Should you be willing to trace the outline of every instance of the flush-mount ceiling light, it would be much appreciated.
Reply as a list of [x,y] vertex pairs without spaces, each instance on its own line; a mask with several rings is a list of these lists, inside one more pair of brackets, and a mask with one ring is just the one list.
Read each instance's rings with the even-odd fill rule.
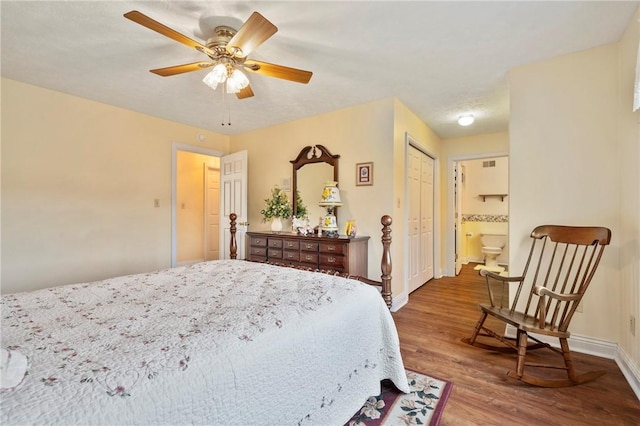
[[465,114],[458,117],[458,124],[462,126],[467,126],[473,123],[474,121],[474,115],[472,114]]

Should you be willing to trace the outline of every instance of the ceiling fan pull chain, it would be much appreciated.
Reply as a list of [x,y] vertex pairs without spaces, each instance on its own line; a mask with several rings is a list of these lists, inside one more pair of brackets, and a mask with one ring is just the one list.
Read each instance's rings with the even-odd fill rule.
[[224,119],[224,110],[226,103],[226,81],[222,83],[225,85],[225,86],[221,92],[222,92],[222,99],[221,122],[221,126],[225,126]]

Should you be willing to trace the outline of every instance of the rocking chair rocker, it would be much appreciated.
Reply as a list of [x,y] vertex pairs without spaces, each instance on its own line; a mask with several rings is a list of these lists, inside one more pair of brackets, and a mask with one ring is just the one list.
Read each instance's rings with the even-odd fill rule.
[[[486,277],[490,301],[490,305],[478,304],[482,313],[470,338],[461,339],[466,343],[489,350],[506,353],[517,353],[516,369],[508,371],[507,375],[532,385],[547,387],[564,387],[585,383],[604,375],[605,371],[593,371],[579,375],[575,372],[567,340],[570,335],[569,324],[588,287],[600,261],[605,247],[610,242],[611,230],[601,227],[583,227],[544,225],[535,228],[531,234],[532,244],[522,277],[506,277],[484,270],[479,273]],[[563,356],[564,366],[531,363],[525,362],[527,351],[546,347]],[[484,324],[488,314],[518,329],[515,341],[492,330]],[[568,379],[550,379],[525,373],[525,367],[563,369],[567,372]],[[494,293],[493,285],[502,285],[502,295],[506,295],[511,283],[517,283],[514,299],[508,307],[503,298]],[[560,343],[560,349],[543,342],[529,333],[557,337]],[[496,346],[479,342],[478,336],[494,337],[506,346]],[[534,340],[536,344],[528,344],[528,339]]]

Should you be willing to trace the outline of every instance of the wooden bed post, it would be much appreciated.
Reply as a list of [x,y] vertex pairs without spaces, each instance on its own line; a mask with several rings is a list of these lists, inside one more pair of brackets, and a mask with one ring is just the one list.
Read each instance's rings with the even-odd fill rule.
[[236,223],[237,216],[234,212],[229,215],[230,221],[230,231],[231,235],[230,244],[230,259],[237,259],[237,251],[236,230],[237,232]]
[[381,219],[381,224],[383,225],[382,232],[382,236],[381,240],[383,245],[383,253],[381,263],[381,267],[382,277],[381,275],[382,289],[381,294],[385,302],[390,310],[392,303],[391,276],[392,265],[390,249],[391,239],[391,230],[392,218],[388,215],[384,215]]

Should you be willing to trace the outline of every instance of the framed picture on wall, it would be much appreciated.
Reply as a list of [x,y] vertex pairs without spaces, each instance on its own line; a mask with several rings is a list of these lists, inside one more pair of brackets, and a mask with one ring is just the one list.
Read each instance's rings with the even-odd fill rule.
[[365,163],[356,163],[356,185],[359,186],[369,185],[373,185],[373,162],[369,162]]

